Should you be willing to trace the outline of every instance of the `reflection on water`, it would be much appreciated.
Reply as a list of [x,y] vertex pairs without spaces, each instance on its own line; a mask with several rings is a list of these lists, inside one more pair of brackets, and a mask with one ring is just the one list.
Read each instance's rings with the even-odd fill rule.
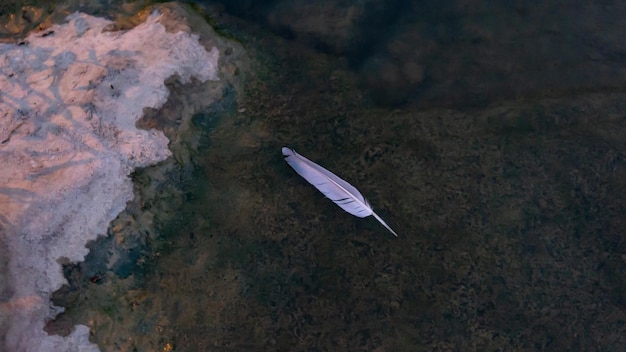
[[[193,117],[200,141],[183,167],[168,170],[171,182],[154,191],[152,173],[159,174],[159,167],[137,172],[138,198],[112,226],[108,249],[133,240],[125,267],[107,268],[94,255],[84,264],[66,269],[72,288],[56,298],[70,309],[49,329],[62,333],[62,322],[88,324],[102,350],[297,350],[403,351],[424,350],[617,350],[625,344],[626,243],[623,236],[625,203],[626,97],[616,86],[623,83],[621,46],[610,37],[620,25],[610,20],[622,5],[615,5],[604,27],[597,12],[581,19],[580,28],[545,19],[547,8],[571,15],[576,8],[543,5],[487,10],[478,2],[464,2],[465,8],[427,8],[423,20],[417,15],[424,2],[416,2],[410,18],[401,17],[379,50],[366,51],[360,62],[317,52],[301,44],[276,37],[253,24],[221,15],[219,24],[240,40],[256,61],[242,96],[223,111],[212,111]],[[359,219],[346,214],[298,177],[283,161],[279,149],[288,144],[347,179],[365,193],[402,237],[393,238],[372,219]],[[572,43],[588,28],[598,28],[583,38],[603,37],[593,52],[580,53]],[[403,95],[405,104],[390,108],[372,105],[370,94],[393,94]],[[398,68],[417,59],[419,73],[412,85],[394,87],[407,73]],[[145,210],[155,214],[152,228],[128,231]],[[550,31],[558,38],[570,38],[572,46],[546,35]],[[379,67],[373,80],[362,70]],[[151,236],[136,235],[142,231],[152,231]],[[432,18],[448,18],[440,25]],[[383,98],[379,103],[400,103]]]

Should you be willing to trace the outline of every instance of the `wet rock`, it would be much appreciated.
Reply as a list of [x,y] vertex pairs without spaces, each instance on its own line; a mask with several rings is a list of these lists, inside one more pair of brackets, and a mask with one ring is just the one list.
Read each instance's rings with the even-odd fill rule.
[[[3,165],[11,166],[0,171],[0,178],[7,181],[0,192],[3,236],[13,257],[8,266],[11,288],[2,287],[1,336],[7,336],[0,349],[37,351],[70,350],[77,346],[92,348],[85,328],[77,328],[65,338],[50,336],[43,331],[43,322],[55,316],[63,309],[49,304],[49,295],[64,283],[58,259],[63,257],[66,264],[83,260],[88,251],[83,245],[106,232],[107,226],[133,198],[132,171],[165,160],[172,155],[167,144],[181,146],[180,136],[188,130],[192,115],[223,96],[224,85],[236,84],[240,77],[227,74],[243,53],[239,46],[222,39],[200,18],[176,4],[165,4],[157,11],[149,9],[138,16],[144,20],[128,23],[125,31],[110,31],[110,21],[78,13],[69,16],[69,24],[53,26],[51,36],[30,35],[22,46],[0,45],[0,65],[6,74],[0,81],[0,109],[5,115],[0,121],[0,134],[3,146]],[[93,284],[103,283],[108,271],[123,277],[131,275],[142,253],[131,245],[150,239],[151,232],[128,230],[116,231],[116,251],[99,257],[100,268],[91,267],[79,276]],[[185,91],[187,84],[196,89],[173,114],[162,121],[177,121],[159,131],[138,129],[135,124],[147,108],[158,109],[165,104],[172,85]],[[193,145],[186,144],[174,156],[176,161],[168,164],[150,179],[159,185],[146,185],[158,196],[169,196],[163,181],[175,175],[193,150]],[[139,228],[151,225],[151,212],[121,216],[122,221],[138,219]],[[144,206],[144,197],[134,204],[133,211]],[[76,301],[66,296],[66,303]]]

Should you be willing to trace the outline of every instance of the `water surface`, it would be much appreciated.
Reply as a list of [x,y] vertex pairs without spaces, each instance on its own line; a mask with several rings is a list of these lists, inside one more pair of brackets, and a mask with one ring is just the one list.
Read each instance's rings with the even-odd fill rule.
[[[624,210],[626,126],[622,44],[614,40],[624,26],[614,20],[624,7],[609,1],[605,7],[550,4],[490,7],[478,1],[435,8],[423,2],[403,6],[402,15],[382,21],[375,45],[354,48],[327,45],[324,37],[277,29],[277,2],[262,6],[261,19],[246,15],[246,9],[212,8],[211,20],[221,32],[241,42],[253,60],[244,89],[222,104],[193,117],[195,145],[167,174],[169,181],[155,185],[155,175],[166,173],[159,166],[136,173],[138,199],[112,224],[108,238],[92,244],[92,256],[83,264],[65,268],[71,285],[56,297],[69,311],[50,325],[51,332],[62,332],[64,324],[87,323],[102,350],[258,351],[575,350],[617,350],[626,343]],[[372,218],[360,219],[343,212],[303,180],[282,160],[280,149],[287,144],[357,186],[400,237],[394,238]],[[126,259],[113,268],[103,265],[102,248],[124,253]],[[155,216],[150,227],[137,230],[133,226],[146,210]],[[554,9],[564,16],[548,17]]]

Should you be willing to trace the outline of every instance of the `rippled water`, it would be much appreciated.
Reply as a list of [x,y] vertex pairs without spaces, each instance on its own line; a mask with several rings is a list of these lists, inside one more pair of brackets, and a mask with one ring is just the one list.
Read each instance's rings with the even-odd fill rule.
[[[624,95],[626,47],[622,44],[624,5],[609,1],[601,5],[565,5],[558,2],[503,6],[461,1],[444,6],[397,1],[376,24],[380,31],[365,27],[369,14],[340,2],[321,1],[319,7],[275,1],[266,3],[235,2],[208,6],[209,20],[224,34],[242,43],[251,59],[244,90],[194,117],[191,136],[181,134],[179,159],[135,173],[137,198],[110,227],[109,236],[90,245],[92,252],[85,263],[65,268],[70,284],[55,295],[55,303],[68,307],[66,313],[48,325],[50,333],[66,333],[73,323],[87,324],[101,350],[175,351],[268,350],[302,351],[529,350],[617,350],[625,344],[626,243],[624,239],[626,120]],[[340,210],[294,173],[282,159],[280,149],[287,144],[356,185],[400,236],[396,239],[374,220],[354,218]],[[66,13],[79,8],[96,14],[123,15],[135,12],[142,3],[87,4],[67,3]],[[359,34],[352,35],[334,22],[330,35],[304,19],[353,13]],[[181,109],[184,98],[172,101],[163,111]],[[369,39],[376,44],[349,45],[351,39]],[[185,145],[185,137],[197,144]]]

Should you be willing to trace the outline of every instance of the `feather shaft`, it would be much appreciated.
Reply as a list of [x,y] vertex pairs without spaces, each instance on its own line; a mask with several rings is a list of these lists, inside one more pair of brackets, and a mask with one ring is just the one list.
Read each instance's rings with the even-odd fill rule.
[[393,234],[397,237],[397,233],[379,216],[374,212],[372,207],[361,193],[353,186],[333,173],[303,156],[297,153],[292,149],[283,146],[282,151],[286,161],[297,173],[345,211],[355,216],[363,218],[371,215]]

